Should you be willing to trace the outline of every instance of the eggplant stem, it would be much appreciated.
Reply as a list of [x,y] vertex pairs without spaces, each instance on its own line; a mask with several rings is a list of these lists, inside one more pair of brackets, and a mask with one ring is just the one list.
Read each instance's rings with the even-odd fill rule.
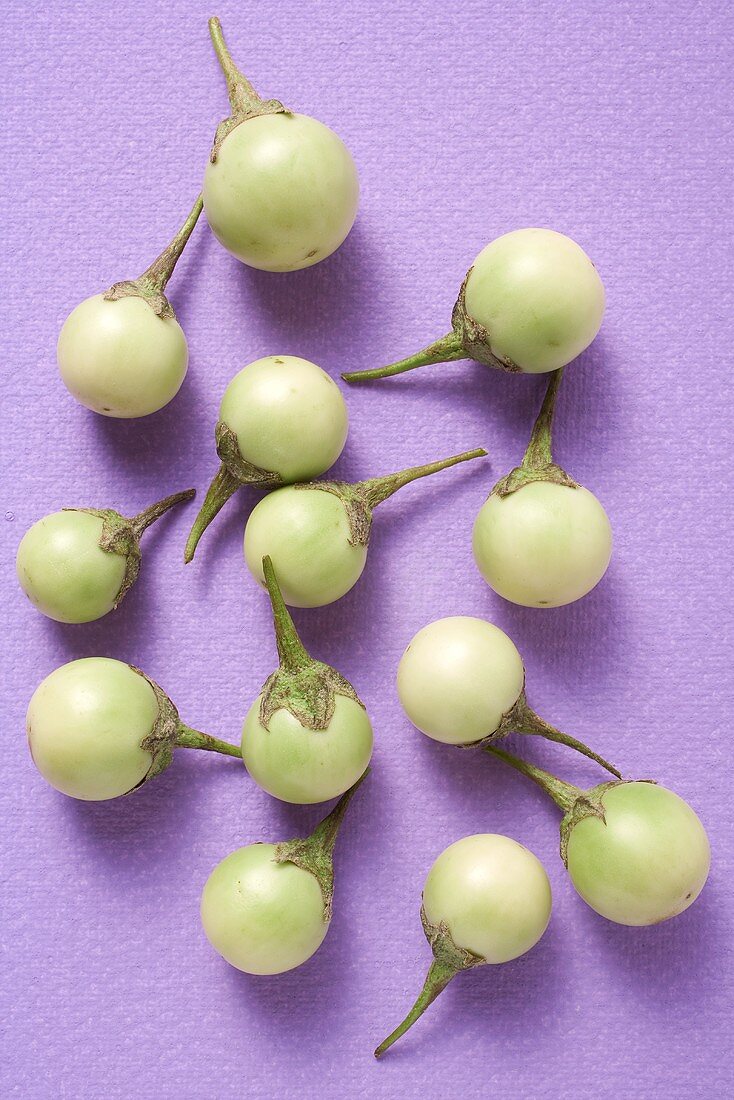
[[448,362],[467,358],[467,354],[457,333],[453,331],[419,351],[419,352],[386,366],[361,371],[347,372],[341,375],[342,379],[350,383],[373,381],[398,375],[426,365]]
[[241,486],[241,482],[222,464],[212,481],[208,489],[202,506],[193,524],[187,540],[184,555],[184,562],[189,563],[193,558],[202,535],[215,517],[231,497]]
[[129,521],[138,540],[146,529],[175,505],[192,500],[197,492],[193,488],[173,494],[150,506]]
[[201,193],[197,198],[185,222],[171,242],[136,281],[147,291],[163,294],[167,284],[199,218],[203,208],[203,199]]
[[519,734],[540,736],[550,741],[564,745],[578,752],[598,764],[617,778],[621,780],[621,773],[616,767],[579,740],[570,735],[563,732],[543,719],[526,704],[519,715],[514,718],[512,729]]
[[488,455],[484,448],[477,448],[440,460],[422,465],[408,468],[395,473],[374,478],[358,483],[358,487],[364,492],[368,507],[372,509],[394,494],[399,489],[413,481],[470,460]]
[[579,798],[584,796],[585,792],[576,786],[561,779],[523,759],[489,744],[484,750],[499,758],[538,785],[556,804],[565,813],[570,812]]
[[241,759],[241,751],[240,747],[201,732],[181,723],[175,741],[175,746],[180,747],[210,751]]
[[415,1003],[406,1017],[374,1051],[374,1057],[379,1058],[399,1039],[408,1031],[446,987],[458,971],[448,963],[434,959],[429,969],[421,991]]
[[534,424],[528,444],[521,464],[521,468],[528,471],[536,471],[552,465],[552,428],[558,391],[563,376],[564,368],[562,367],[550,375],[545,395],[540,409]]
[[281,665],[291,669],[301,668],[313,663],[299,636],[291,615],[284,601],[270,556],[266,555],[262,560],[263,574],[272,609],[277,648]]

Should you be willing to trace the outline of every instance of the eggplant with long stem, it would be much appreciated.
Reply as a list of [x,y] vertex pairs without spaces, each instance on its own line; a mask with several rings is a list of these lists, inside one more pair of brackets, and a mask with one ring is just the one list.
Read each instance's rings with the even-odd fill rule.
[[177,393],[188,370],[188,347],[186,338],[165,292],[169,280],[201,213],[203,199],[199,196],[183,225],[170,244],[138,278],[117,282],[105,292],[86,299],[72,311],[61,329],[57,347],[58,364],[63,382],[78,402],[101,415],[117,418],[132,418],[148,415],[164,407]]
[[165,497],[130,519],[113,509],[67,508],[48,515],[35,523],[23,536],[16,556],[16,572],[21,587],[33,604],[45,615],[59,622],[79,624],[97,620],[118,607],[138,578],[141,564],[140,539],[149,526],[175,506],[193,499],[196,490],[191,489]]
[[594,265],[584,251],[571,238],[548,229],[530,228],[507,233],[490,243],[479,253],[463,282],[452,315],[452,331],[416,353],[384,367],[346,373],[341,376],[351,384],[395,376],[423,366],[467,358],[513,373],[546,373],[567,365],[592,343],[600,328],[605,306],[604,287]]
[[511,838],[495,834],[479,834],[464,838],[450,845],[435,861],[426,879],[422,896],[421,919],[433,956],[422,990],[408,1015],[374,1051],[379,1058],[410,1029],[457,974],[483,965],[506,963],[527,953],[541,938],[549,922],[552,905],[551,888],[543,865],[529,850]]
[[295,607],[316,607],[335,602],[355,585],[365,567],[374,509],[407,484],[463,462],[486,456],[485,449],[478,448],[445,459],[356,483],[317,481],[286,486],[268,494],[254,508],[247,522],[244,539],[244,554],[250,572],[264,586],[262,563],[265,556],[271,557],[285,602]]
[[591,908],[610,921],[627,926],[642,926],[660,923],[685,911],[696,900],[705,884],[710,866],[710,848],[706,831],[695,811],[674,792],[649,780],[611,781],[583,790],[520,758],[492,745],[487,750],[533,781],[553,800],[564,815],[561,822],[561,856],[575,889]]
[[200,913],[205,933],[212,946],[230,965],[249,974],[272,975],[291,970],[307,961],[321,945],[328,931],[332,916],[334,888],[333,854],[338,833],[351,799],[369,772],[365,772],[340,799],[334,808],[308,837],[277,843],[254,843],[231,852],[212,871],[202,893]]
[[117,660],[101,657],[89,657],[64,664],[47,676],[33,694],[27,712],[26,727],[29,747],[34,764],[45,780],[64,795],[84,801],[104,801],[133,792],[170,766],[176,748],[198,749],[241,759],[239,747],[183,724],[172,701],[159,685],[138,668]]
[[497,482],[477,516],[473,531],[473,550],[476,563],[488,585],[507,600],[525,606],[544,608],[561,606],[579,599],[596,587],[608,568],[612,549],[612,532],[608,516],[596,496],[577,482],[552,459],[552,428],[557,396],[563,373],[560,369],[550,377],[545,396],[521,464]]
[[325,801],[345,792],[367,768],[372,754],[373,732],[365,707],[352,685],[335,669],[311,657],[302,642],[283,599],[271,560],[267,556],[263,561],[263,572],[272,607],[276,640],[280,664],[267,680],[246,716],[242,736],[242,756],[249,773],[260,786],[275,797],[290,803],[313,803]]
[[406,648],[398,667],[397,688],[401,704],[410,721],[422,732],[436,741],[469,748],[493,744],[510,733],[533,735],[568,747],[595,761],[615,776],[620,777],[618,769],[579,740],[563,732],[539,716],[528,704],[525,688],[525,669],[521,656],[511,639],[499,628],[483,619],[466,616],[453,616],[434,621],[419,631]]
[[219,242],[240,261],[257,269],[275,272],[293,271],[311,266],[331,255],[344,241],[356,218],[359,190],[356,167],[348,149],[333,130],[313,118],[292,111],[279,100],[262,98],[235,64],[226,45],[220,21],[216,17],[208,20],[212,42],[227,84],[231,113],[218,127],[204,177],[203,190],[206,218]]

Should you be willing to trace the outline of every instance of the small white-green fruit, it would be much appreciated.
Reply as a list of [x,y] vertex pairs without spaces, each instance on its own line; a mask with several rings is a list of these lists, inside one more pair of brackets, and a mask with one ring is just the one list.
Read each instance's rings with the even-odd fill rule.
[[465,616],[453,616],[434,621],[420,630],[409,643],[398,666],[397,687],[401,704],[410,721],[431,739],[448,744],[466,744],[482,740],[498,728],[503,717],[517,701],[523,690],[525,673],[521,656],[511,639],[499,628],[482,619]]
[[473,532],[473,550],[476,563],[487,584],[504,598],[519,605],[533,607],[558,607],[580,599],[593,589],[603,577],[609,565],[612,549],[612,531],[606,512],[594,494],[580,486],[575,488],[546,481],[535,481],[505,496],[491,494],[476,517]]
[[358,207],[359,187],[355,164],[346,146],[330,128],[308,116],[284,112],[252,118],[238,125],[225,139],[214,163],[208,162],[202,189],[207,220],[220,243],[241,262],[257,269],[274,272],[294,271],[314,265],[332,254],[343,243],[354,223]]
[[535,855],[515,840],[498,834],[476,834],[457,841],[444,850],[434,863],[427,877],[423,892],[423,910],[430,925],[445,925],[454,943],[491,964],[505,963],[526,953],[538,942],[548,925],[552,906],[551,888],[545,869]]
[[29,747],[35,766],[47,782],[64,794],[85,801],[107,800],[128,793],[143,781],[151,766],[153,755],[140,744],[152,731],[159,714],[159,705],[150,682],[124,662],[101,657],[92,657],[73,661],[61,666],[44,679],[35,692],[28,707],[26,724]]
[[275,858],[276,846],[272,844],[253,844],[233,851],[215,867],[205,885],[201,900],[201,918],[205,933],[213,948],[231,965],[249,974],[264,975],[278,974],[299,966],[311,957],[323,942],[329,926],[325,919],[324,900],[317,878],[312,874],[290,862],[277,862]]
[[276,711],[269,720],[267,729],[263,726],[260,715],[261,695],[253,703],[245,719],[242,736],[242,756],[247,770],[260,787],[282,801],[298,804],[319,803],[341,795],[363,774],[370,761],[373,745],[372,727],[364,707],[353,699],[338,694],[335,700],[334,713],[326,729],[311,729],[301,723],[297,717],[284,707]]
[[567,867],[575,889],[596,912],[616,923],[632,926],[656,924],[682,913],[696,900],[706,881],[710,866],[710,848],[706,831],[693,809],[675,793],[657,784],[641,782],[616,783],[600,795],[603,818],[591,815],[575,823],[570,831],[567,847]]
[[109,302],[101,293],[85,300],[73,310],[63,325],[58,341],[57,356],[62,379],[67,389],[79,403],[101,415],[118,418],[133,418],[152,414],[167,405],[179,390],[186,374],[188,363],[188,346],[183,332],[175,317],[159,317],[142,297],[127,297]]
[[219,418],[236,435],[241,456],[255,466],[278,475],[284,483],[308,481],[329,469],[339,457],[345,444],[348,430],[348,412],[339,387],[319,366],[305,359],[291,355],[271,355],[252,362],[241,370],[226,388],[220,407]]

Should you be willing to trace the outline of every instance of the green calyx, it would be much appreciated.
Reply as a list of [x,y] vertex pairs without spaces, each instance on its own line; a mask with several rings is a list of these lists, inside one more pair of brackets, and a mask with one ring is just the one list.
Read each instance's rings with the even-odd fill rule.
[[103,296],[106,301],[115,301],[128,297],[140,297],[146,302],[157,316],[163,319],[175,319],[175,313],[164,292],[168,282],[199,217],[203,207],[202,195],[199,195],[188,217],[173,240],[139,278],[115,283]]
[[286,709],[304,727],[314,731],[325,731],[333,719],[337,695],[351,699],[364,709],[364,705],[351,684],[336,670],[330,666],[312,659],[303,645],[282,596],[270,557],[266,555],[263,559],[263,573],[272,608],[280,666],[267,680],[262,691],[259,715],[260,722],[266,730],[273,715],[280,709]]
[[340,499],[347,514],[350,533],[349,542],[355,546],[368,546],[374,508],[408,483],[469,460],[488,455],[482,447],[438,461],[410,468],[391,474],[355,483],[331,481],[316,481],[298,484],[295,488],[301,490],[318,490],[331,493]]
[[484,958],[466,949],[456,945],[445,922],[441,922],[437,925],[431,924],[422,905],[420,914],[423,929],[436,961],[443,966],[449,968],[456,973],[487,963]]
[[595,817],[606,824],[603,800],[605,793],[613,788],[632,782],[656,783],[652,780],[636,780],[632,781],[620,780],[600,784],[587,791],[579,791],[578,795],[572,806],[566,811],[560,825],[560,852],[564,865],[568,869],[568,845],[573,828],[581,821],[589,817]]
[[216,163],[223,142],[236,127],[250,119],[269,114],[290,114],[291,112],[278,100],[273,99],[267,100],[262,99],[249,81],[234,63],[225,41],[220,20],[215,17],[209,19],[209,32],[217,57],[226,80],[232,114],[218,125],[210,157],[211,162]]
[[509,358],[497,356],[492,350],[490,332],[467,313],[465,300],[466,288],[473,271],[473,265],[467,273],[461,286],[452,314],[452,324],[453,334],[467,357],[492,367],[513,373],[521,373],[521,368]]
[[66,511],[76,511],[95,516],[102,520],[102,530],[99,541],[99,548],[106,552],[116,554],[124,558],[126,563],[122,584],[114,602],[113,609],[117,608],[138,577],[141,563],[140,538],[148,527],[175,505],[193,499],[195,495],[194,488],[171,495],[152,505],[135,517],[128,518],[111,509],[98,509],[86,508],[62,509]]
[[547,482],[575,489],[580,485],[552,460],[552,427],[557,395],[563,374],[564,367],[551,373],[542,405],[537,417],[521,464],[496,483],[489,496],[505,497],[533,482]]
[[131,669],[148,683],[154,692],[158,706],[158,714],[151,730],[141,742],[140,747],[151,754],[152,760],[148,772],[130,793],[163,772],[171,764],[175,747],[195,748],[207,751],[211,751],[241,759],[241,752],[239,747],[193,729],[182,723],[176,707],[160,686],[137,667],[130,665]]
[[332,914],[334,883],[333,852],[338,833],[348,806],[354,794],[371,770],[367,768],[360,778],[343,794],[330,813],[317,826],[308,838],[298,838],[277,844],[273,858],[280,863],[289,862],[314,875],[320,887],[324,904],[324,922],[329,923]]
[[207,491],[205,498],[188,537],[184,557],[186,564],[192,560],[201,537],[218,513],[239,488],[248,484],[260,489],[281,487],[283,483],[282,477],[276,471],[268,471],[249,462],[242,456],[237,435],[224,421],[219,421],[215,428],[215,445],[221,464]]
[[236,433],[223,421],[219,421],[215,428],[215,441],[217,453],[223,465],[239,485],[249,484],[261,488],[278,488],[284,483],[280,474],[257,466],[243,458]]
[[146,680],[154,692],[158,706],[158,713],[151,732],[141,741],[140,748],[151,753],[152,759],[149,770],[133,791],[163,772],[172,762],[173,752],[181,725],[177,709],[162,688],[141,670],[131,665],[132,670]]
[[576,824],[589,817],[595,817],[606,825],[603,803],[603,796],[606,791],[625,781],[611,781],[596,786],[588,791],[580,791],[571,808],[566,811],[560,825],[560,855],[567,869],[568,863],[568,846],[571,833]]
[[524,687],[511,709],[503,714],[497,727],[491,734],[477,742],[469,743],[462,746],[468,748],[479,747],[489,749],[499,740],[512,733],[539,736],[553,742],[565,745],[597,763],[616,777],[621,779],[621,774],[618,769],[579,740],[563,732],[541,718],[528,704]]
[[486,963],[486,959],[458,946],[452,938],[448,925],[444,922],[434,926],[429,921],[422,906],[421,919],[425,935],[431,947],[434,957],[420,993],[413,1007],[401,1024],[373,1051],[376,1058],[381,1057],[420,1017],[446,987],[456,974]]
[[497,356],[492,350],[490,334],[486,328],[478,323],[467,311],[465,301],[466,287],[474,267],[467,272],[452,312],[452,331],[413,355],[383,367],[359,371],[343,373],[342,378],[348,382],[364,382],[395,376],[423,366],[469,358],[508,372],[520,373],[522,369],[509,358]]
[[[487,750],[530,779],[546,793],[564,813],[560,828],[560,854],[565,866],[568,866],[568,846],[572,829],[581,821],[590,817],[595,817],[605,823],[603,800],[605,793],[611,789],[632,781],[620,779],[603,783],[585,791],[520,758],[495,747],[487,746]],[[641,782],[655,782],[650,779]]]

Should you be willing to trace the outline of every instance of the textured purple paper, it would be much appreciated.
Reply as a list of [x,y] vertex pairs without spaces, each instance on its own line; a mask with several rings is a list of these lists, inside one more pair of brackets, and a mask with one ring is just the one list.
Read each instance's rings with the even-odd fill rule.
[[[232,49],[259,89],[335,127],[357,158],[363,190],[358,224],[338,255],[306,272],[274,276],[245,269],[220,249],[202,219],[170,289],[191,346],[190,373],[178,398],[161,414],[132,423],[101,419],[73,403],[55,373],[55,336],[79,299],[139,272],[176,230],[197,192],[215,125],[226,112],[225,91],[206,32],[208,9],[196,2],[22,5],[3,0],[3,324],[2,328],[3,746],[2,1095],[29,1098],[507,1097],[555,1100],[585,1085],[595,1097],[710,1097],[727,1091],[732,1060],[724,1042],[731,1015],[731,648],[731,463],[723,447],[731,416],[732,282],[731,217],[731,15],[725,2],[402,2],[219,4]],[[257,494],[242,492],[207,536],[193,565],[184,568],[181,549],[194,509],[172,515],[146,537],[143,575],[118,615],[87,627],[61,627],[37,615],[16,587],[12,560],[22,532],[40,516],[63,505],[113,505],[132,512],[171,490],[206,484],[214,470],[213,427],[223,387],[243,364],[266,353],[301,353],[332,372],[382,363],[444,333],[464,270],[488,239],[523,225],[548,225],[576,237],[597,263],[609,293],[603,334],[567,375],[559,407],[557,458],[605,503],[615,531],[614,563],[597,591],[575,606],[545,613],[508,606],[486,588],[471,562],[470,525],[493,481],[519,459],[544,383],[459,362],[346,394],[353,424],[339,474],[358,478],[484,444],[492,457],[409,488],[379,510],[366,575],[338,605],[297,616],[307,644],[354,681],[375,722],[375,765],[339,840],[334,924],[321,950],[302,970],[274,979],[250,978],[231,969],[208,948],[198,921],[199,892],[214,863],[239,844],[303,834],[322,810],[279,805],[260,792],[234,762],[181,751],[170,771],[130,799],[90,806],[56,795],[36,774],[24,745],[24,709],[38,681],[62,661],[102,653],[140,664],[168,690],[187,722],[230,739],[275,660],[269,609],[241,561],[242,523]],[[557,854],[558,815],[538,791],[487,758],[433,744],[412,729],[396,703],[393,672],[406,641],[428,620],[457,612],[489,617],[510,633],[526,659],[530,702],[640,777],[654,776],[691,800],[711,834],[714,870],[701,900],[676,921],[643,931],[616,927],[593,914],[570,889]],[[479,830],[511,834],[542,858],[554,885],[554,918],[540,946],[519,962],[459,977],[403,1044],[378,1064],[371,1051],[412,1002],[430,958],[418,917],[421,884],[433,859],[449,842]],[[583,784],[597,782],[600,773],[562,749],[526,741],[522,749]]]

